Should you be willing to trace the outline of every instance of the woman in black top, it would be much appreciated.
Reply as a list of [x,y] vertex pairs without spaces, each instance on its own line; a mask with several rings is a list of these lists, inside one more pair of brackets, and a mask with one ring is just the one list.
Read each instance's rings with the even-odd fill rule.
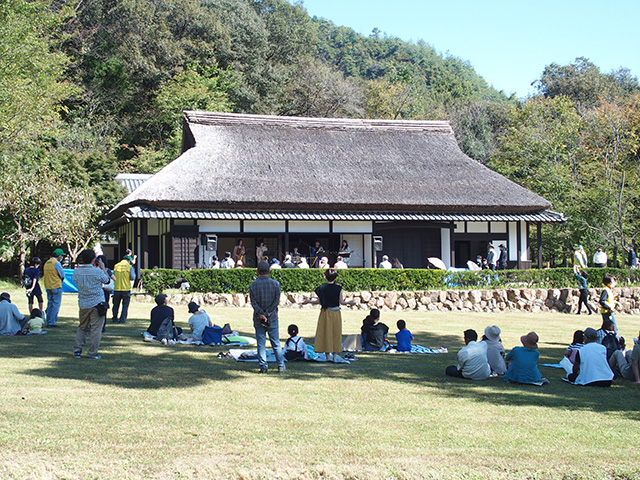
[[315,290],[318,299],[304,301],[303,304],[321,304],[321,311],[319,316],[315,339],[314,348],[317,353],[325,353],[327,361],[336,361],[338,353],[342,351],[342,322],[340,309],[340,305],[355,305],[354,301],[345,302],[343,298],[342,287],[334,282],[338,275],[336,270],[332,268],[327,270],[324,275],[327,281]]

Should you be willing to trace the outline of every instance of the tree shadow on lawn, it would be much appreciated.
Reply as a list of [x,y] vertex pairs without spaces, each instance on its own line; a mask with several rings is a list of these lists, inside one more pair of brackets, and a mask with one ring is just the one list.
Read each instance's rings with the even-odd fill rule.
[[[239,362],[226,358],[217,358],[218,353],[230,349],[226,347],[181,345],[171,346],[143,342],[140,334],[146,326],[146,321],[138,321],[125,325],[109,325],[100,347],[101,360],[76,359],[71,355],[75,336],[74,320],[62,321],[63,328],[52,330],[47,334],[0,339],[2,346],[0,356],[28,363],[29,358],[51,359],[47,365],[24,369],[26,375],[78,380],[130,389],[180,389],[198,386],[210,381],[242,381],[257,371],[258,365],[252,362]],[[348,365],[314,362],[287,362],[288,374],[279,378],[287,384],[330,378],[356,381],[365,379],[425,386],[424,395],[436,394],[449,398],[471,397],[477,401],[500,405],[518,405],[602,412],[620,412],[634,420],[640,420],[637,406],[640,402],[640,388],[628,381],[620,380],[612,387],[604,389],[574,386],[562,381],[564,370],[540,366],[541,373],[552,382],[542,387],[508,384],[499,377],[479,382],[448,377],[444,373],[446,366],[457,364],[457,352],[463,345],[460,335],[437,335],[428,333],[416,335],[414,343],[434,348],[447,346],[448,354],[397,354],[378,352],[356,352],[357,360]],[[539,363],[556,363],[563,357],[564,346],[540,342],[541,355]]]

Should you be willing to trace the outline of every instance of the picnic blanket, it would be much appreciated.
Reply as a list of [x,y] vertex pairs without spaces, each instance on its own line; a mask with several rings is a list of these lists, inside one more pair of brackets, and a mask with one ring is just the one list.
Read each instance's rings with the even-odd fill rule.
[[[230,349],[229,354],[234,360],[244,362],[258,362],[258,357],[257,350],[235,349]],[[327,362],[326,355],[323,353],[316,353],[311,345],[307,345],[308,353],[307,361],[322,362]],[[272,349],[267,349],[266,354],[267,362],[271,362],[273,363],[277,361],[275,354]],[[353,356],[348,360],[337,355],[335,363],[348,364],[353,360],[357,359]]]
[[421,345],[411,345],[411,352],[403,352],[397,351],[396,346],[392,345],[390,349],[386,351],[390,353],[425,354],[433,354],[448,353],[448,349],[446,347],[432,348],[425,347]]

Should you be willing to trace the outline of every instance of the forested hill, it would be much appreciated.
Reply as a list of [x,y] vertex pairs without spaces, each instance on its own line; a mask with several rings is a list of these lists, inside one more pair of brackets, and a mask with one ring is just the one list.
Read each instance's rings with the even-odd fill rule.
[[464,152],[551,200],[556,208],[573,218],[564,231],[548,232],[558,258],[572,241],[621,247],[639,235],[638,203],[640,188],[638,145],[640,117],[638,80],[623,69],[605,74],[583,57],[568,66],[548,65],[537,82],[537,95],[522,101],[493,90],[474,70],[469,62],[437,52],[425,42],[407,43],[375,30],[367,37],[325,19],[310,18],[302,5],[280,0],[6,0],[0,3],[0,156],[3,174],[0,178],[0,257],[24,258],[31,243],[43,239],[77,250],[95,238],[97,219],[124,195],[113,179],[118,172],[155,172],[178,155],[181,141],[181,116],[184,109],[306,116],[450,120]]

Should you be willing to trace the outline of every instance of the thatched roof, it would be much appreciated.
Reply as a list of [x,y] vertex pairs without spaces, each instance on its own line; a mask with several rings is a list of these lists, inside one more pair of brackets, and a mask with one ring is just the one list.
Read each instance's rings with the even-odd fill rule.
[[197,112],[185,112],[185,152],[129,195],[111,211],[109,218],[117,218],[129,207],[142,206],[156,209],[337,211],[354,212],[456,213],[521,213],[541,211],[550,207],[550,203],[543,198],[516,184],[465,155],[460,149],[448,122],[302,118]]

